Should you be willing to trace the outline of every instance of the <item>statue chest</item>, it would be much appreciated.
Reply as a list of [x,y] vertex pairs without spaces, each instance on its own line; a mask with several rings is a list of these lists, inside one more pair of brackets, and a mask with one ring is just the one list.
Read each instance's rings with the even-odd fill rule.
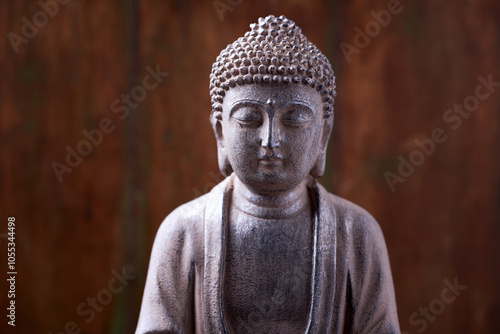
[[233,333],[304,333],[307,326],[311,302],[312,247],[312,217],[308,209],[292,217],[281,219],[262,219],[231,209],[228,237],[226,241],[226,260],[224,272],[223,299],[224,316],[228,325]]

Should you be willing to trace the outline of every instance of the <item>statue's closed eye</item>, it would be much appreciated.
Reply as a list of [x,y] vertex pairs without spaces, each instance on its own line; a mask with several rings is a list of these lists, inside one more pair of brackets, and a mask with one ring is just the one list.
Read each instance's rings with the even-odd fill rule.
[[261,113],[257,110],[253,108],[249,108],[245,107],[243,108],[239,108],[233,112],[233,113],[231,117],[233,118],[239,123],[243,125],[247,125],[250,126],[254,125],[256,126],[261,124],[262,122],[262,117]]
[[314,119],[314,115],[313,114],[309,109],[300,107],[298,108],[294,108],[290,110],[283,116],[282,121],[285,125],[294,126],[301,126],[306,124]]

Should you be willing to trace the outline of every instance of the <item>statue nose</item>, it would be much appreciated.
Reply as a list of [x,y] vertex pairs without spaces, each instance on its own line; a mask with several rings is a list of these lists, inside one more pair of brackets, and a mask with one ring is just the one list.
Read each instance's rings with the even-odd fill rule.
[[279,137],[279,130],[277,126],[275,126],[274,121],[270,120],[267,124],[263,124],[263,125],[261,133],[261,146],[264,147],[272,149],[280,146]]

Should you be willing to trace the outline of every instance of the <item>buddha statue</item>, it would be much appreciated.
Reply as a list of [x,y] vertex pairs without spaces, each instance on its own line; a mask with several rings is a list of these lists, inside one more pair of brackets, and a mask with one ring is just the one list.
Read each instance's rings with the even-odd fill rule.
[[251,25],[251,30],[221,52],[213,66],[210,78],[210,92],[212,99],[211,123],[216,137],[219,166],[226,178],[208,193],[174,210],[163,222],[155,239],[136,333],[366,333],[400,333],[397,316],[394,291],[386,245],[379,225],[370,214],[356,205],[328,192],[315,180],[324,173],[327,144],[333,125],[333,105],[335,94],[335,77],[328,59],[301,32],[294,22],[284,17],[268,16]]

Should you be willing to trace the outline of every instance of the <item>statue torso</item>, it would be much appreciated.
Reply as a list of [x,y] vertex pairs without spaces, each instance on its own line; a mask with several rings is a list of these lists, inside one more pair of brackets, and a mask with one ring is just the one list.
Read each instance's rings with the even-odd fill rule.
[[223,308],[226,322],[232,333],[304,333],[307,327],[311,302],[311,286],[313,233],[312,214],[309,198],[305,198],[287,212],[270,208],[257,207],[233,193],[229,216],[229,231],[227,239],[226,259],[223,290]]

